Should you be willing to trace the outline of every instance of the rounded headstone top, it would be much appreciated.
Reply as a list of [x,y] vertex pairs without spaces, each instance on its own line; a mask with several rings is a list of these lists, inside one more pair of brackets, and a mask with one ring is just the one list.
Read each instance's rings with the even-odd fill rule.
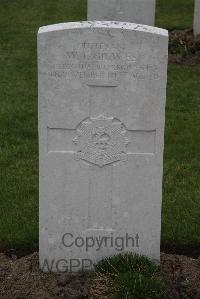
[[84,21],[82,22],[76,22],[62,23],[45,26],[39,28],[38,34],[47,33],[47,32],[60,31],[70,29],[77,29],[98,28],[104,28],[117,29],[132,30],[136,31],[152,33],[152,34],[156,34],[164,36],[168,36],[168,31],[164,29],[141,24],[130,23],[126,22],[110,21]]

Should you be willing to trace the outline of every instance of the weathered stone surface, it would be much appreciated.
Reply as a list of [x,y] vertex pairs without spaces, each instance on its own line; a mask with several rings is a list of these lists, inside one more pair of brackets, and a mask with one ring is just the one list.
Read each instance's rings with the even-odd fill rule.
[[196,35],[200,35],[200,0],[195,0],[195,4],[194,19],[194,34]]
[[83,22],[52,25],[40,28],[38,36],[39,106],[40,192],[40,263],[43,270],[59,271],[63,270],[75,271],[81,268],[91,267],[90,262],[95,262],[104,257],[121,252],[132,251],[160,260],[160,241],[164,129],[167,68],[168,35],[166,30],[128,23],[112,22]]
[[154,26],[155,18],[156,0],[88,0],[88,20],[99,20],[116,21],[131,22],[140,24],[144,24]]

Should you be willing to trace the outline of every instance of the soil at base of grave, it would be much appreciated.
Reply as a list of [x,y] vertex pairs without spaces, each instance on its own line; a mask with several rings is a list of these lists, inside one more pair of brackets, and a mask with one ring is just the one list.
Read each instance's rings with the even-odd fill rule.
[[199,37],[195,37],[192,30],[191,29],[188,29],[184,30],[174,30],[170,32],[169,33],[169,63],[174,64],[182,65],[195,66],[200,66],[200,35]]
[[[84,299],[111,298],[111,295],[106,296],[96,295],[93,283],[93,274],[89,273],[72,273],[43,273],[39,268],[38,254],[37,252],[30,255],[17,259],[16,256],[9,257],[3,253],[0,253],[0,298],[5,299],[47,299],[63,298],[70,299]],[[196,259],[180,255],[174,255],[162,253],[161,256],[161,277],[165,282],[170,293],[169,298],[177,299],[181,298],[190,299],[200,299],[200,257]]]

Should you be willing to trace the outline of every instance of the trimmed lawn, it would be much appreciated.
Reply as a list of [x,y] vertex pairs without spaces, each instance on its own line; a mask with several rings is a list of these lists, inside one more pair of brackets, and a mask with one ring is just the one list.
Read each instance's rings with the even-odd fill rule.
[[181,246],[185,245],[192,246],[196,244],[200,244],[200,186],[199,182],[200,178],[200,128],[199,124],[200,118],[200,68],[185,67],[170,65],[168,73],[167,105],[166,110],[165,150],[164,163],[164,179],[163,204],[162,227],[162,238],[163,244]]
[[[0,98],[0,191],[0,250],[11,247],[36,248],[38,244],[38,156],[37,133],[37,76],[36,53],[36,36],[38,28],[43,25],[68,21],[84,20],[86,16],[86,0],[60,0],[56,1],[50,0],[1,0],[0,7],[1,42],[0,47],[0,85],[1,89]],[[200,87],[199,81],[200,77],[200,69],[189,67],[169,66],[168,95],[166,115],[165,157],[164,174],[164,188],[162,238],[163,244],[175,244],[179,246],[186,245],[200,244],[200,223],[199,219],[200,201],[198,180],[199,176],[199,149],[200,143],[199,139]],[[157,23],[163,27],[190,27],[192,12],[192,0],[180,0],[174,1],[158,0]],[[164,13],[164,2],[168,13]],[[172,4],[174,8],[172,15]],[[181,22],[177,24],[179,18]]]
[[157,2],[156,17],[156,26],[168,29],[170,30],[175,29],[184,29],[193,28],[194,3],[194,0],[156,0]]

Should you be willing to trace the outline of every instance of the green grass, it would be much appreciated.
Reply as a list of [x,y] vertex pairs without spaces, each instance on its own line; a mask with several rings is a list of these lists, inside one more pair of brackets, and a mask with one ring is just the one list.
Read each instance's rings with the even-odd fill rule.
[[[86,16],[86,0],[80,0],[9,0],[0,0],[0,25],[1,29],[0,60],[0,84],[1,88],[0,99],[0,222],[0,249],[15,247],[27,247],[32,248],[38,246],[38,156],[37,133],[37,77],[36,54],[36,35],[38,28],[42,25],[67,21],[84,20]],[[200,224],[198,212],[200,208],[198,179],[199,169],[199,138],[198,123],[200,86],[199,82],[200,70],[196,68],[183,68],[176,66],[169,66],[168,96],[166,120],[166,137],[164,181],[164,195],[162,237],[163,244],[185,244],[189,245],[200,243]],[[177,2],[161,0],[158,3],[159,11],[158,23],[168,21],[170,25],[173,21],[163,13],[163,3],[166,3],[166,8],[172,18],[170,4]],[[191,9],[187,8],[188,14],[182,19],[182,25],[187,27],[191,18]],[[181,16],[184,11],[177,6],[176,14]],[[190,0],[182,1],[186,6],[191,5]]]
[[200,186],[199,182],[200,166],[200,128],[199,124],[200,118],[200,86],[199,82],[200,76],[200,69],[196,68],[175,66],[169,66],[168,81],[166,119],[164,176],[164,194],[162,222],[162,240],[164,244],[189,245],[200,244],[200,223],[199,219],[200,203]]
[[[159,277],[160,268],[147,258],[142,256],[126,253],[128,254],[120,254],[101,261],[96,265],[95,271],[97,279],[102,285],[104,292],[107,286],[107,291],[111,290],[112,293],[108,294],[107,298],[119,299],[123,298],[132,299],[130,298],[145,299],[147,298],[152,299],[163,299],[167,298],[167,292],[166,288],[164,284]],[[102,286],[97,284],[96,287],[100,287]]]
[[166,28],[170,30],[175,29],[180,29],[193,28],[194,3],[194,0],[157,0],[156,19],[156,26],[163,28]]

